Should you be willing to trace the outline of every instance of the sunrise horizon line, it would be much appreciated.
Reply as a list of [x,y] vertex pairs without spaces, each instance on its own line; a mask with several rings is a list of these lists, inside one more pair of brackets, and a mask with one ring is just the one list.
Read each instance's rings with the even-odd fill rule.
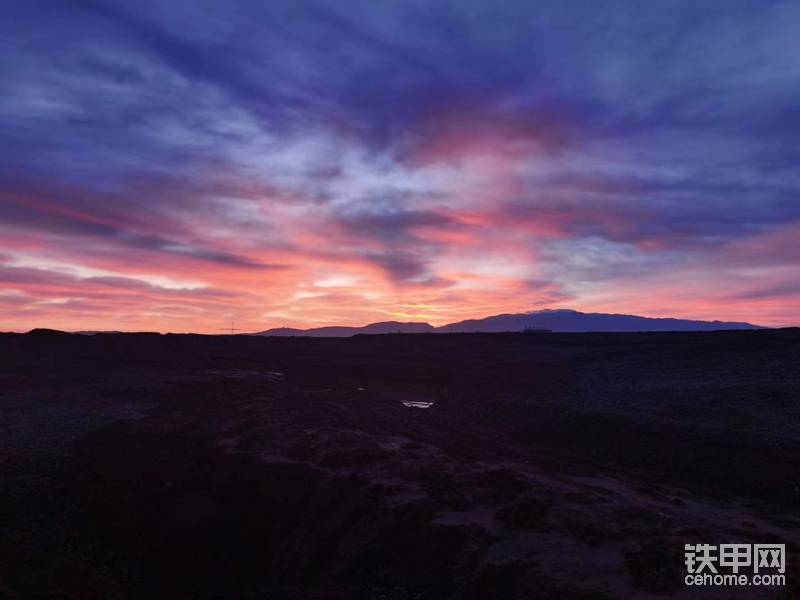
[[753,329],[783,329],[800,327],[798,323],[783,323],[766,325],[746,319],[724,318],[707,318],[688,316],[679,314],[661,315],[646,314],[646,311],[620,312],[556,307],[521,311],[509,311],[473,316],[451,320],[434,320],[442,324],[437,325],[426,319],[408,319],[400,317],[392,317],[357,323],[340,322],[306,323],[293,325],[274,323],[250,327],[238,326],[242,323],[234,319],[235,331],[231,332],[231,326],[210,326],[206,329],[135,328],[113,327],[94,327],[74,328],[51,325],[37,325],[21,328],[0,330],[0,334],[26,334],[38,331],[50,331],[71,334],[119,334],[204,335],[209,336],[222,335],[257,336],[272,331],[288,330],[307,331],[323,329],[362,329],[377,325],[388,324],[428,326],[438,333],[446,333],[445,328],[463,323],[474,321],[478,322],[501,317],[516,317],[552,313],[570,313],[589,316],[630,317],[652,321],[681,321],[699,323],[712,323],[743,325]]

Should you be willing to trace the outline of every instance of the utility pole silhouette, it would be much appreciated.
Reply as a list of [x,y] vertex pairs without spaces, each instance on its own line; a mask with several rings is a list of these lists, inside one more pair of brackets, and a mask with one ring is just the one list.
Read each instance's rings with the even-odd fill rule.
[[234,322],[232,319],[230,327],[226,327],[221,329],[223,331],[228,331],[230,335],[234,335],[234,332],[242,330],[234,327]]

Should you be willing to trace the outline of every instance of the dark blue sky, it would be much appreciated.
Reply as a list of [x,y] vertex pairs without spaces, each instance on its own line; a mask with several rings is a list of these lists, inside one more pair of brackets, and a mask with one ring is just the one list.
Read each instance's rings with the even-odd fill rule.
[[0,326],[8,330],[44,325],[72,328],[208,330],[224,315],[251,327],[405,319],[439,323],[493,313],[555,307],[788,324],[800,319],[800,35],[800,4],[793,2],[214,2],[89,2],[16,2],[4,8],[0,62],[0,236]]

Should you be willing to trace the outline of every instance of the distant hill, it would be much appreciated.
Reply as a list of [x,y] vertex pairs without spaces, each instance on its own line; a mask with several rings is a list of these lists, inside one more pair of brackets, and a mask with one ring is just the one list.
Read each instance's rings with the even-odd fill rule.
[[427,323],[380,322],[360,327],[350,327],[332,326],[308,329],[278,328],[254,334],[269,336],[347,337],[359,334],[422,333],[490,332],[518,332],[527,329],[547,329],[557,332],[629,332],[666,331],[704,331],[742,329],[761,329],[756,325],[740,322],[705,321],[665,318],[653,318],[622,314],[588,313],[564,309],[558,309],[516,314],[505,314],[457,322],[436,328]]
[[374,323],[361,327],[332,326],[306,329],[284,328],[274,328],[254,335],[290,337],[291,336],[330,337],[347,337],[359,334],[417,333],[426,333],[433,332],[435,328],[427,323],[419,323],[413,322],[407,323],[401,322],[390,321]]
[[30,336],[45,337],[60,337],[72,335],[69,333],[64,331],[46,328],[36,328],[29,331],[25,334]]
[[556,332],[634,332],[657,331],[702,331],[740,329],[759,329],[759,326],[741,322],[703,321],[668,318],[653,318],[621,314],[587,313],[571,310],[559,309],[557,310],[544,310],[520,314],[507,314],[492,316],[481,319],[467,320],[450,324],[437,328],[437,332],[499,332],[522,331],[527,328],[536,328],[549,329]]

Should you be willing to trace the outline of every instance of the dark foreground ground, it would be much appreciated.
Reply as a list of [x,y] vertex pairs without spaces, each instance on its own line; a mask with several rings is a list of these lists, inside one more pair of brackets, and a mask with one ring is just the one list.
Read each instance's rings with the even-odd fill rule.
[[[674,334],[500,334],[390,335],[335,339],[122,335],[74,336],[53,334],[0,336],[0,598],[148,599],[153,598],[363,599],[702,598],[798,598],[800,540],[800,330]],[[786,588],[686,588],[683,544],[733,542],[785,542],[789,561]],[[428,409],[403,404],[434,402]]]

